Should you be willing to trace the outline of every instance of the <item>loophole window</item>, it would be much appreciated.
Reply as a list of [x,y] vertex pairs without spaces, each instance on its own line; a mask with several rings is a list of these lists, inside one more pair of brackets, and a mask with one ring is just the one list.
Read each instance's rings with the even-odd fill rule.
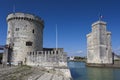
[[32,33],[34,33],[34,29],[33,28]]
[[29,41],[27,43],[26,41],[26,46],[32,46],[33,43]]
[[19,28],[16,28],[16,31],[19,31]]

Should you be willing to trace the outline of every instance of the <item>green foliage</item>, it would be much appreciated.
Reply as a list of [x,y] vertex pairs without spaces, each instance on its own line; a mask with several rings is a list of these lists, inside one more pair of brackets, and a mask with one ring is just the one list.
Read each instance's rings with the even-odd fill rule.
[[77,60],[86,59],[83,57],[75,56],[74,59]]

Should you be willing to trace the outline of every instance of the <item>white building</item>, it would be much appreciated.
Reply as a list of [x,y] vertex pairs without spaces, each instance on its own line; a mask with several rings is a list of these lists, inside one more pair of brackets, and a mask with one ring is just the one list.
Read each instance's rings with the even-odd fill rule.
[[70,60],[74,60],[74,56],[70,56],[69,59]]

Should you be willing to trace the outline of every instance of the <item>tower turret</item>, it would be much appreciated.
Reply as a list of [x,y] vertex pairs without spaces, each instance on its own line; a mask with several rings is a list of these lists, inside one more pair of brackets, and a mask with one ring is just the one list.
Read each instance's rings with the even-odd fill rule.
[[12,52],[11,61],[12,62],[16,65],[20,62],[22,62],[24,65],[26,57],[27,53],[27,52],[32,51],[39,51],[43,49],[43,37],[44,21],[42,19],[37,16],[29,14],[21,13],[11,13],[13,14],[9,14],[7,17],[8,29],[7,40],[6,44],[7,44],[12,48]]

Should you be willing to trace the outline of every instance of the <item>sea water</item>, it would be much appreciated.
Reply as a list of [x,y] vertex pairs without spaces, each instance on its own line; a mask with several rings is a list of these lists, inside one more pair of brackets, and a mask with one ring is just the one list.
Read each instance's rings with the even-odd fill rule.
[[84,62],[68,62],[68,65],[70,69],[72,77],[73,77],[73,80],[120,80],[120,69],[112,68],[100,68],[86,67]]

